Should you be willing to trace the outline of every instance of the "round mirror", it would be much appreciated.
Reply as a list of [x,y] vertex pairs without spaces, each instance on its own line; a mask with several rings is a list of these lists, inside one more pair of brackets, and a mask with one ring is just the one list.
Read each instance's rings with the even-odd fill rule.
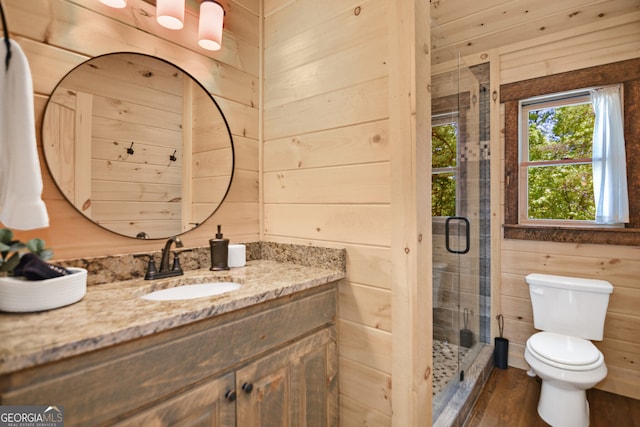
[[46,105],[42,129],[43,151],[49,171],[60,191],[76,209],[99,226],[125,236],[141,238],[163,238],[183,233],[199,225],[215,212],[227,194],[233,176],[234,162],[233,142],[227,122],[218,105],[208,92],[187,73],[165,60],[141,54],[129,53],[115,53],[92,58],[73,69],[58,84]]

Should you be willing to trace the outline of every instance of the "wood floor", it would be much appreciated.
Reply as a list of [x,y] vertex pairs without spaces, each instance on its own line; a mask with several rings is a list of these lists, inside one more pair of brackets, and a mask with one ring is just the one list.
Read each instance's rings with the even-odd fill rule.
[[[537,404],[540,391],[539,379],[529,377],[523,369],[510,368],[506,370],[493,369],[464,427],[545,427],[549,425],[541,420],[537,413]],[[631,399],[595,389],[587,390],[587,396],[590,406],[590,427],[640,427],[640,400]]]

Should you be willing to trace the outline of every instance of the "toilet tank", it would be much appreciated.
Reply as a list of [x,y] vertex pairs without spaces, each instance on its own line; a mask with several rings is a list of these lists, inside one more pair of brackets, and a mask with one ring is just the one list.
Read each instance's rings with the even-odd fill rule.
[[526,276],[525,280],[529,287],[534,319],[534,327],[539,330],[564,334],[591,340],[602,340],[605,318],[610,294],[613,292],[613,287],[608,281],[533,273]]

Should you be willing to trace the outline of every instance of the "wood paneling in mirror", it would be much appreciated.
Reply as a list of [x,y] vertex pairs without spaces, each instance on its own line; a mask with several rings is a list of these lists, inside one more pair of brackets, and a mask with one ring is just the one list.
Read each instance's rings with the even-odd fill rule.
[[73,69],[56,87],[45,110],[42,135],[44,153],[52,176],[65,197],[82,214],[104,228],[129,237],[162,238],[183,233],[201,224],[216,210],[226,195],[233,173],[233,146],[227,122],[212,97],[190,76],[172,64],[150,56],[130,53],[115,53],[94,58]]

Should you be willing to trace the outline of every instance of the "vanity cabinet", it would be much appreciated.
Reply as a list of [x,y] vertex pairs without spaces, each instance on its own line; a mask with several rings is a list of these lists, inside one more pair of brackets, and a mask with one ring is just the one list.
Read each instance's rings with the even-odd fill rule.
[[0,404],[5,405],[58,405],[64,407],[65,426],[89,425],[150,426],[156,425],[241,427],[264,426],[338,426],[337,359],[335,322],[337,302],[335,283],[238,310],[180,327],[50,364],[0,376]]
[[336,380],[337,368],[336,346],[334,332],[326,329],[246,366],[236,372],[237,405],[236,406],[237,426],[257,427],[262,426],[296,426],[305,427],[338,426],[337,401],[333,395],[337,392],[336,384],[331,384]]
[[231,427],[236,426],[236,407],[234,403],[228,400],[225,396],[235,386],[234,373],[229,373],[217,379],[209,381],[202,385],[197,386],[187,391],[174,396],[139,413],[128,417],[124,420],[115,423],[113,427],[169,426],[210,427]]
[[252,427],[267,426],[324,426],[338,426],[337,408],[334,396],[336,386],[331,386],[332,379],[336,377],[335,344],[334,331],[329,327],[312,335],[265,356],[234,371],[189,390],[115,424],[119,427],[160,426]]

